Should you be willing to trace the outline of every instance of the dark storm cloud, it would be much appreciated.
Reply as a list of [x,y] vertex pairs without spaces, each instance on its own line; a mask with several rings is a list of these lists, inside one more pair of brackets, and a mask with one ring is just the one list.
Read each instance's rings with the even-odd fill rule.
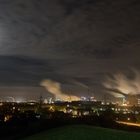
[[[8,49],[2,49],[7,54],[9,49],[10,53],[23,53],[28,54],[28,52],[24,49],[28,49],[30,55],[35,55],[39,52],[40,54],[44,52],[44,55],[51,55],[59,57],[63,55],[63,51],[67,55],[69,53],[75,55],[93,56],[104,58],[104,57],[114,55],[117,48],[127,47],[129,43],[135,41],[135,37],[139,39],[139,31],[138,33],[139,25],[139,10],[138,12],[139,4],[138,2],[137,5],[130,0],[127,2],[123,2],[119,1],[114,3],[114,2],[108,0],[106,1],[98,1],[89,4],[89,1],[85,0],[79,2],[67,0],[65,1],[60,1],[56,0],[52,2],[46,1],[36,1],[38,0],[30,1],[7,1],[7,3],[2,4],[1,7],[5,7],[1,13],[5,20],[3,18],[1,22],[5,22],[5,28],[8,28],[9,32],[5,29],[8,35],[4,42],[7,46]],[[71,4],[72,7],[76,7],[73,13],[68,16],[64,16],[66,11]],[[8,37],[9,42],[10,43],[6,42]]]
[[43,62],[39,60],[35,59],[27,58],[29,57],[15,56],[0,56],[0,75],[1,79],[0,81],[1,85],[7,85],[5,84],[12,85],[10,84],[17,85],[24,84],[29,85],[27,84],[35,85],[33,84],[37,85],[37,81],[38,81],[40,77],[41,80],[41,74],[43,74],[43,76],[48,73],[51,73],[53,71],[51,67],[47,62]]
[[74,12],[78,9],[79,9],[86,5],[94,4],[97,2],[94,0],[83,0],[79,1],[71,0],[59,0],[60,4],[62,4],[64,6],[65,10],[65,14],[68,15],[72,14]]
[[119,0],[116,1],[112,0],[83,0],[79,1],[73,0],[55,0],[51,1],[47,0],[0,0],[0,73],[1,77],[0,82],[1,85],[13,85],[39,86],[40,80],[48,78],[61,83],[65,87],[75,88],[75,90],[79,89],[80,83],[95,89],[96,93],[103,93],[101,84],[103,79],[106,74],[112,74],[119,71],[127,72],[131,67],[140,68],[139,57],[140,47],[140,4],[139,0],[129,0],[125,1]]

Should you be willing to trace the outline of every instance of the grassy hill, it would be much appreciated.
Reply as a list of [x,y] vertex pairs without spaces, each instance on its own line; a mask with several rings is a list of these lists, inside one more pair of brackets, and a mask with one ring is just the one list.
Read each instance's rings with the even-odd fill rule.
[[43,132],[39,133],[24,139],[25,140],[140,140],[140,133],[136,133],[121,131],[109,129],[97,127],[90,126],[84,125],[76,125],[74,126],[67,126],[53,129]]

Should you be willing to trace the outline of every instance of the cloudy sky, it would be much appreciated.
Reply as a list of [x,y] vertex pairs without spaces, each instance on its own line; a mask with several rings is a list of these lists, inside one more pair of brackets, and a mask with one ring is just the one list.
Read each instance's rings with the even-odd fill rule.
[[44,87],[40,87],[40,82],[45,79],[49,79],[60,83],[63,89],[67,94],[72,93],[76,95],[87,95],[87,87],[91,89],[91,94],[93,94],[100,98],[106,93],[102,83],[105,81],[106,76],[115,74],[121,72],[127,75],[131,72],[132,67],[138,71],[140,68],[140,0],[91,0],[33,0],[0,0],[0,95],[3,96],[11,94],[20,96],[22,95],[34,97],[34,96],[38,97],[40,93],[47,94]]

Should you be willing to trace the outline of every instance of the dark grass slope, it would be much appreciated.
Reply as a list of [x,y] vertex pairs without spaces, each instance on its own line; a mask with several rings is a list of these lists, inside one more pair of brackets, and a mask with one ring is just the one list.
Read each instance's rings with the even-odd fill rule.
[[136,133],[121,131],[111,129],[96,127],[84,125],[76,125],[72,126],[68,126],[57,128],[47,131],[42,132],[35,135],[33,135],[24,139],[25,140],[140,140],[140,133]]

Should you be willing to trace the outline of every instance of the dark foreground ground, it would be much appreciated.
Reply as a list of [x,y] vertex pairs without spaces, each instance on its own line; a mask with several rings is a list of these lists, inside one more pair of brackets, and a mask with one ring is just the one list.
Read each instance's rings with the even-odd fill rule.
[[131,137],[131,140],[136,139],[140,140],[140,127],[130,126],[128,126],[124,124],[119,124],[109,119],[102,118],[96,117],[98,118],[89,117],[85,117],[76,119],[78,118],[73,119],[69,118],[57,118],[45,120],[28,120],[18,122],[14,122],[3,124],[0,125],[0,140],[20,140],[25,138],[25,139],[31,136],[31,139],[44,140],[61,140],[65,139],[70,140],[94,140],[98,139],[98,140],[102,139],[107,140],[105,139],[118,140],[125,139],[129,140]]
[[68,126],[61,127],[57,128],[54,128],[50,130],[41,132],[37,134],[33,135],[23,139],[21,140],[140,140],[140,133],[130,132],[116,130],[105,128],[91,126],[85,125],[70,125]]

